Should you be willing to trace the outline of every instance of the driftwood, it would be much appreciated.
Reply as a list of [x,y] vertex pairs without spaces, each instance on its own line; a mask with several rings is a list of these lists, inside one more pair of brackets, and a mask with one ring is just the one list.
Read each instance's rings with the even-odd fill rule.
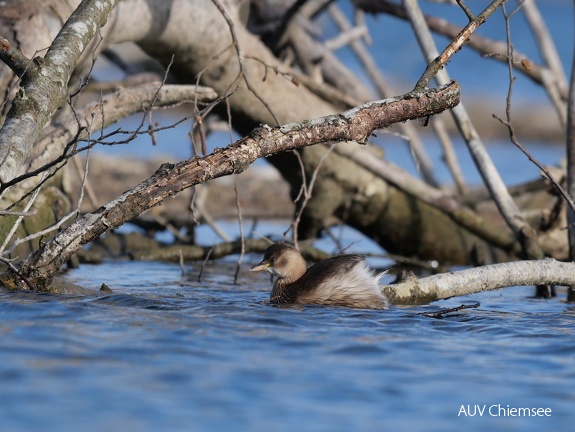
[[394,305],[417,305],[448,298],[504,288],[511,286],[556,285],[572,285],[575,280],[575,263],[565,263],[550,259],[529,261],[521,261],[488,265],[455,272],[448,272],[419,279],[412,275],[405,280],[397,284],[384,286],[383,290]]

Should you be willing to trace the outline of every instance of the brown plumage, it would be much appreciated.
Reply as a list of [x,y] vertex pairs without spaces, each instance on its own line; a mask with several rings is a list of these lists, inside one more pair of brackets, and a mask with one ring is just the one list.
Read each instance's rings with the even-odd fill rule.
[[270,302],[278,304],[321,304],[373,309],[385,309],[389,307],[389,303],[379,285],[379,280],[384,274],[377,274],[365,265],[365,255],[340,255],[325,259],[307,268],[307,264],[299,252],[292,246],[286,243],[277,243],[272,245],[265,251],[263,259],[259,264],[251,267],[249,271],[267,271],[277,277],[270,295]]

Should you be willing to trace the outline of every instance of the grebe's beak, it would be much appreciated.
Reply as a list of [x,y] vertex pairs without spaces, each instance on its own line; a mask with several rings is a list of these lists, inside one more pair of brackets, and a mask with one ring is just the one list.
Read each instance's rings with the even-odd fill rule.
[[258,271],[263,271],[268,270],[269,266],[270,268],[270,263],[268,262],[263,262],[262,260],[262,262],[250,268],[249,271],[257,272]]

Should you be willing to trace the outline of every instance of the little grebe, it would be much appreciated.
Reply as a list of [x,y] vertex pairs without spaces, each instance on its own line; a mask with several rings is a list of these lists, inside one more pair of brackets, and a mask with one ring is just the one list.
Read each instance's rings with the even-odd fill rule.
[[384,273],[377,274],[366,266],[364,255],[340,255],[325,259],[307,268],[306,262],[298,251],[292,246],[286,243],[277,243],[268,247],[261,262],[250,268],[250,271],[267,271],[277,277],[270,295],[270,302],[277,304],[320,304],[373,309],[385,309],[389,307],[389,303],[378,282]]

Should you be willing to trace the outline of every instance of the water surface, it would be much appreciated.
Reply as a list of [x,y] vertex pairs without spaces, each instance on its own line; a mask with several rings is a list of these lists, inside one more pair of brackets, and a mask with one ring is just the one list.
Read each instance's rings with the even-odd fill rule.
[[[573,424],[575,333],[575,307],[564,303],[564,291],[552,300],[530,300],[531,288],[513,288],[434,303],[426,306],[376,311],[317,306],[278,308],[264,303],[270,290],[267,276],[241,271],[238,285],[233,283],[234,261],[228,259],[206,267],[201,283],[197,281],[199,266],[188,266],[183,277],[177,264],[114,262],[72,270],[67,277],[90,288],[105,282],[117,293],[97,298],[27,293],[13,294],[0,293],[0,369],[2,405],[0,417],[3,430],[84,431],[121,430],[155,431],[160,430],[348,431],[395,430],[483,430],[494,427],[501,430],[554,430]],[[462,405],[551,408],[550,417],[526,417],[462,416]],[[417,313],[480,301],[481,306],[435,320]]]

